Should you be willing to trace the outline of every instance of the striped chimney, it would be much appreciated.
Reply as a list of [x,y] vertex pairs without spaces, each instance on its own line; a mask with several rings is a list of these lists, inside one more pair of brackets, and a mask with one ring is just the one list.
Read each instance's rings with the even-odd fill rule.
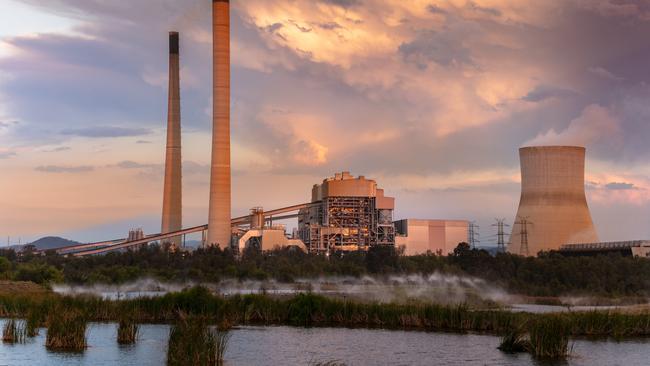
[[231,234],[231,172],[230,149],[230,6],[228,0],[212,0],[213,10],[213,130],[211,171],[207,244],[209,246],[219,245],[223,248],[230,246]]
[[[170,55],[169,53],[169,74],[168,107],[167,138],[163,201],[162,224],[161,232],[165,233],[182,230],[182,173],[181,150],[181,127],[180,104],[179,49],[179,33],[170,31],[169,36]],[[169,239],[168,242],[175,247],[179,246],[181,242],[180,236]]]

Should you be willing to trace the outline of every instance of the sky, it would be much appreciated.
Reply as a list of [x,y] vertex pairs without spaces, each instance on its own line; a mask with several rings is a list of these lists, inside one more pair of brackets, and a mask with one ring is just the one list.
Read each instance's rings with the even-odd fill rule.
[[[309,201],[311,186],[341,170],[372,178],[396,200],[396,218],[438,218],[475,220],[481,227],[482,244],[495,243],[494,218],[513,222],[520,194],[518,148],[526,145],[565,144],[587,146],[586,194],[601,241],[650,238],[650,66],[650,0],[312,0],[232,0],[232,83],[233,215],[245,214],[252,207],[276,208]],[[211,53],[210,0],[0,0],[0,236],[25,243],[50,234],[81,241],[124,237],[133,226],[154,234],[160,230],[166,116],[168,31],[181,32],[184,226],[207,223],[211,127]]]

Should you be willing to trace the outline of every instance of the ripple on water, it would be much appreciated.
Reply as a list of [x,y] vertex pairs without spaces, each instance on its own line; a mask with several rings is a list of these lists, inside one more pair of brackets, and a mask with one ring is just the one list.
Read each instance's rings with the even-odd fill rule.
[[[508,366],[531,365],[543,365],[525,354],[511,355],[498,351],[499,338],[487,335],[464,335],[407,331],[368,330],[362,329],[270,327],[241,327],[233,330],[226,358],[229,366],[262,365],[307,365],[311,362],[339,361],[351,365],[499,365]],[[143,366],[164,365],[169,329],[167,325],[141,325],[139,342],[132,346],[118,346],[116,342],[117,325],[93,323],[89,327],[87,335],[89,347],[85,352],[78,354],[52,353],[47,351],[44,346],[46,330],[42,329],[39,336],[22,345],[12,345],[0,344],[0,365],[22,366],[43,365],[82,365],[103,366],[108,365]],[[645,365],[650,357],[650,341],[638,340],[622,342],[577,340],[574,345],[574,355],[565,365],[573,366],[624,365],[628,366]],[[4,320],[0,320],[0,327],[4,324]]]

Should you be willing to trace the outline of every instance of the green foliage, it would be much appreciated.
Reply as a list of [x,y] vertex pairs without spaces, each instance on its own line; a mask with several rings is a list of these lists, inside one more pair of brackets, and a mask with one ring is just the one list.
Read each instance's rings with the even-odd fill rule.
[[2,276],[4,275],[10,271],[12,266],[10,260],[2,256],[0,256],[0,278],[4,277]]
[[30,263],[26,264],[19,264],[14,279],[20,281],[30,281],[35,283],[44,285],[55,282],[62,282],[64,278],[63,273],[58,269],[50,265],[34,263],[35,264]]
[[236,260],[231,251],[218,248],[201,249],[191,253],[169,253],[154,245],[141,250],[80,258],[69,258],[58,256],[30,256],[16,257],[12,251],[0,252],[0,268],[7,267],[5,258],[12,262],[7,276],[43,284],[62,281],[72,284],[91,284],[98,283],[119,284],[145,277],[150,277],[165,281],[218,282],[224,278],[249,279],[272,279],[290,283],[297,279],[330,276],[345,276],[360,277],[365,275],[408,274],[430,275],[436,272],[477,277],[517,294],[541,297],[569,295],[586,295],[602,297],[650,297],[650,260],[613,255],[592,257],[564,257],[554,253],[544,253],[538,258],[527,258],[509,254],[498,254],[495,258],[482,250],[471,249],[468,244],[462,244],[448,257],[432,255],[403,256],[388,247],[375,247],[366,252],[336,253],[329,257],[285,249],[264,253],[248,249],[241,260]]

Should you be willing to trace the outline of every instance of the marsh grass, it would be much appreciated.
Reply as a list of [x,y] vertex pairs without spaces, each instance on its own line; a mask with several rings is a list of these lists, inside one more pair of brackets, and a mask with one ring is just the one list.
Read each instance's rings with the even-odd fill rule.
[[509,331],[502,336],[500,346],[497,348],[500,350],[507,353],[521,353],[525,352],[529,349],[530,343],[524,330],[520,327],[518,327]]
[[28,312],[25,322],[25,332],[27,337],[34,337],[38,336],[40,328],[43,322],[43,318],[41,313],[37,311],[32,310]]
[[60,308],[50,314],[47,321],[47,327],[46,346],[47,350],[56,351],[81,352],[87,347],[86,339],[87,317],[81,312],[73,309],[65,308]]
[[119,321],[118,325],[117,336],[117,340],[118,344],[123,345],[130,345],[136,343],[139,331],[139,327],[137,323],[130,317],[125,317]]
[[570,335],[570,327],[563,317],[556,315],[552,315],[540,320],[533,322],[529,328],[530,339],[529,342],[529,351],[535,358],[550,359],[560,359],[567,358],[570,354],[572,349],[569,345]]
[[[36,318],[47,319],[62,309],[88,315],[88,320],[100,322],[120,322],[127,313],[135,323],[171,323],[177,320],[179,311],[190,317],[200,317],[210,324],[220,324],[224,322],[234,325],[281,325],[323,327],[343,327],[401,329],[454,332],[460,333],[475,332],[503,335],[522,326],[523,333],[529,333],[534,324],[553,316],[546,314],[513,313],[507,310],[477,310],[465,305],[441,305],[419,302],[412,302],[404,304],[380,303],[363,303],[330,298],[314,294],[300,294],[288,297],[274,297],[266,295],[238,295],[226,297],[211,294],[207,289],[198,287],[156,298],[142,298],[116,301],[86,296],[77,297],[54,295],[45,296],[13,295],[0,296],[0,308],[6,318]],[[569,336],[612,337],[619,338],[646,336],[650,335],[650,313],[627,314],[614,312],[591,311],[562,314],[557,321],[563,323]]]
[[9,344],[24,343],[25,341],[25,328],[24,324],[14,319],[9,319],[5,324],[3,328],[2,340],[4,344],[5,343]]
[[187,316],[180,314],[177,322],[171,327],[168,347],[167,360],[167,366],[193,365],[200,366],[217,366],[223,365],[224,358],[223,358],[230,336],[227,329],[218,329],[214,330],[210,329],[207,318],[199,317]]

